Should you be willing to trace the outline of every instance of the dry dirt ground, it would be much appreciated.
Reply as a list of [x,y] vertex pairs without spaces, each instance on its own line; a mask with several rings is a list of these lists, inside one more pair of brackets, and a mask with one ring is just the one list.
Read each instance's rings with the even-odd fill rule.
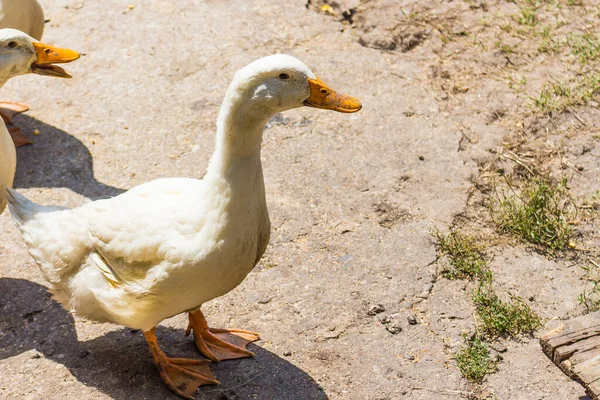
[[[360,98],[365,106],[359,114],[345,115],[310,109],[293,110],[271,120],[264,137],[263,156],[268,199],[273,226],[271,243],[263,260],[239,288],[203,308],[212,326],[242,328],[260,332],[263,339],[251,347],[257,358],[220,363],[212,368],[222,385],[201,387],[196,399],[451,399],[480,397],[502,399],[585,399],[584,390],[561,373],[543,354],[535,337],[503,341],[503,360],[482,385],[470,385],[459,372],[454,356],[476,324],[471,296],[472,283],[441,278],[438,248],[430,233],[434,226],[445,232],[458,224],[478,223],[489,228],[487,214],[477,205],[481,180],[502,170],[517,174],[519,168],[539,168],[569,178],[572,195],[585,200],[599,190],[598,104],[591,73],[595,58],[583,60],[572,51],[574,39],[596,34],[599,7],[593,1],[517,2],[393,0],[316,1],[114,0],[93,1],[44,0],[47,22],[45,41],[79,50],[84,56],[68,68],[75,78],[69,81],[30,76],[15,79],[2,89],[2,98],[27,102],[32,109],[17,122],[36,144],[20,149],[16,188],[37,202],[76,206],[88,200],[112,195],[153,178],[180,176],[201,178],[212,150],[214,128],[220,102],[234,72],[258,57],[282,51],[300,58],[335,89]],[[162,385],[140,332],[74,318],[48,297],[43,281],[6,213],[0,218],[0,399],[162,399],[175,397]],[[521,296],[544,320],[540,333],[585,310],[576,299],[589,285],[581,256],[549,258],[518,242],[500,240],[489,248],[497,289]],[[186,319],[182,316],[165,321],[157,332],[167,354],[198,357],[191,340],[185,337]],[[598,243],[596,219],[588,215],[579,222],[575,246],[589,250]],[[538,102],[541,93],[557,81],[571,88],[570,97],[552,89]],[[384,312],[370,316],[367,311],[374,305],[383,304]]]

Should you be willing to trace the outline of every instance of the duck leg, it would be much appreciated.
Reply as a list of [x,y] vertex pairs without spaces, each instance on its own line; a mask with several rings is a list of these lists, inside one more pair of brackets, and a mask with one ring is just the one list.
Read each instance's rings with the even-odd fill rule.
[[218,384],[208,365],[210,361],[179,358],[168,358],[160,348],[157,342],[155,328],[143,333],[148,344],[154,360],[162,379],[169,389],[181,397],[192,400],[196,391],[199,386],[209,384]]
[[245,348],[248,344],[257,340],[260,338],[258,334],[243,330],[232,329],[230,330],[209,328],[205,318],[200,309],[189,313],[189,324],[186,333],[187,337],[193,328],[195,342],[198,349],[204,356],[215,362],[230,359],[235,359],[254,356],[255,354]]
[[[4,101],[0,101],[0,115],[5,123],[12,124],[13,122],[13,117],[18,114],[26,111],[30,108],[23,104],[14,102]],[[9,129],[10,134],[16,147],[20,147],[32,143],[20,130],[17,126]]]

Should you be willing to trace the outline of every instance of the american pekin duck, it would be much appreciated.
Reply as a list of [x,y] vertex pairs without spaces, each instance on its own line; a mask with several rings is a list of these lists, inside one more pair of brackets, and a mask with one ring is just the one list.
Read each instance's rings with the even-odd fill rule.
[[[193,330],[195,343],[202,354],[213,361],[252,356],[245,346],[260,336],[244,330],[210,329],[200,308],[204,303],[227,293],[240,284],[260,260],[269,242],[270,226],[261,161],[261,142],[265,125],[276,113],[303,106],[353,113],[362,109],[358,99],[337,93],[315,76],[307,66],[294,57],[279,54],[259,59],[236,73],[223,101],[217,121],[216,145],[203,180],[180,178],[155,180],[136,187],[114,198],[95,201],[74,209],[38,205],[11,189],[6,190],[9,207],[31,254],[39,266],[56,300],[77,315],[101,322],[110,322],[142,330],[162,379],[171,390],[182,397],[191,399],[200,385],[217,383],[208,365],[210,361],[167,357],[157,343],[155,328],[162,320],[184,312],[189,314],[188,333]],[[234,345],[231,335],[243,342]]]
[[[79,54],[74,51],[55,47],[41,43],[24,33],[14,29],[0,29],[0,88],[11,78],[20,75],[31,73],[55,77],[70,78],[69,74],[62,68],[53,64],[70,62],[79,58]],[[16,153],[12,138],[4,122],[0,120],[0,191],[4,192],[5,188],[12,187],[16,166]],[[0,198],[0,214],[6,206],[6,197],[2,194]]]
[[[37,0],[0,0],[0,29],[9,28],[18,30],[37,40],[41,40],[44,29],[45,20],[43,10]],[[11,123],[14,115],[28,110],[28,106],[20,103],[8,101],[0,101],[0,115],[5,122]],[[21,133],[17,127],[11,128],[11,133],[16,146],[20,146],[31,143],[27,137]]]

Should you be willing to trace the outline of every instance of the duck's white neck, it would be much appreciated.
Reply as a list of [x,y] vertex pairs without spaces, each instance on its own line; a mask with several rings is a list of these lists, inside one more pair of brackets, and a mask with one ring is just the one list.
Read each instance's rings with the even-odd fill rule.
[[252,173],[251,169],[261,170],[260,154],[261,150],[262,135],[266,124],[273,113],[267,111],[251,101],[251,95],[242,87],[232,85],[228,91],[221,108],[217,123],[216,145],[208,167],[207,177],[219,177],[227,179],[240,173],[239,169],[248,170],[247,173]]

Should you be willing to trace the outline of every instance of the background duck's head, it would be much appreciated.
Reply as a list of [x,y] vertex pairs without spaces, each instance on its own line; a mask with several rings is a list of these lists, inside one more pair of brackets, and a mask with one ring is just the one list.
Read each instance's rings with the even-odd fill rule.
[[359,111],[362,106],[358,99],[335,92],[319,79],[314,74],[306,65],[299,60],[289,55],[278,54],[259,59],[255,61],[236,73],[232,84],[229,89],[227,98],[234,98],[245,97],[246,106],[252,107],[253,111],[264,110],[265,115],[270,116],[289,109],[305,106],[334,110],[339,112],[350,113]]
[[24,33],[14,29],[0,29],[0,84],[4,84],[9,79],[15,76],[31,73],[50,76],[68,78],[72,77],[65,70],[53,64],[70,62],[79,58],[79,54],[72,50],[55,47],[41,43]]

